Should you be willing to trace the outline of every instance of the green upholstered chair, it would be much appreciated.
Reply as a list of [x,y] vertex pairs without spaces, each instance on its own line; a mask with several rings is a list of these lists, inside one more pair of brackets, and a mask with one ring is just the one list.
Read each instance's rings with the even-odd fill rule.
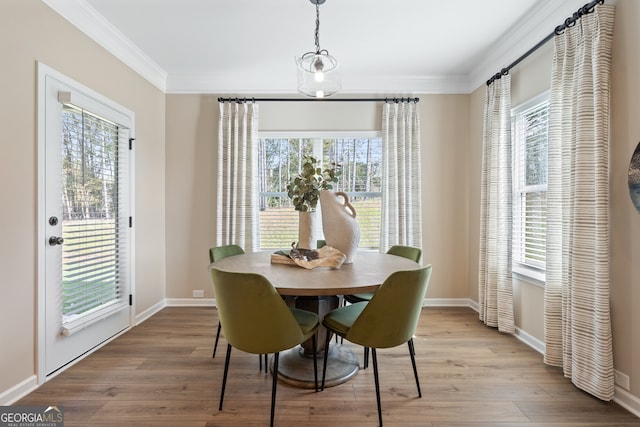
[[[245,252],[242,247],[234,244],[225,245],[216,247],[209,248],[209,258],[211,263],[215,262],[227,257],[242,254],[246,253]],[[212,358],[214,358],[216,353],[218,343],[221,331],[221,324],[219,321],[218,323],[216,335],[213,351]],[[260,362],[262,365],[262,357]]]
[[251,273],[239,273],[225,272],[213,267],[211,271],[211,278],[218,306],[219,315],[225,337],[228,343],[221,392],[219,410],[222,410],[225,389],[231,352],[232,347],[253,354],[273,354],[273,374],[270,425],[273,427],[278,373],[279,352],[295,347],[311,338],[313,350],[315,388],[318,392],[316,342],[316,333],[319,327],[319,319],[317,314],[307,311],[288,307],[271,283],[262,275]]
[[[382,427],[382,414],[376,349],[394,347],[407,342],[419,397],[422,397],[415,360],[413,337],[419,318],[431,274],[431,264],[419,269],[392,273],[377,290],[369,302],[359,302],[336,309],[325,316],[322,323],[327,330],[326,339],[326,349],[329,345],[330,331],[347,340],[371,349],[374,372],[374,376],[379,422]],[[325,359],[322,378],[322,389],[324,389],[326,370],[326,357]]]
[[[386,253],[389,254],[398,256],[412,260],[417,263],[420,263],[422,252],[420,248],[410,246],[396,245],[392,245]],[[374,292],[366,292],[368,293],[363,293],[348,295],[344,295],[344,301],[351,303],[354,303],[368,301],[374,296]],[[368,348],[365,347],[364,352],[364,368],[368,368],[369,354]]]
[[[409,246],[395,245],[390,247],[386,253],[389,254],[403,257],[409,259],[419,263],[422,255],[422,250],[419,248]],[[365,301],[369,301],[373,295],[373,292],[367,292],[369,293],[363,293],[343,296],[346,302],[353,303]]]

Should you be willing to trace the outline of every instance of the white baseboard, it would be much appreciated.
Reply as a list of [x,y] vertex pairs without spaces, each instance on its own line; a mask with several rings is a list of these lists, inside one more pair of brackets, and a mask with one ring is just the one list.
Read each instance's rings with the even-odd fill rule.
[[[170,298],[165,300],[167,307],[186,307],[205,306],[216,307],[216,302],[215,298],[209,298],[205,299],[201,298]],[[463,298],[452,298],[448,299],[444,298],[433,298],[431,299],[425,299],[423,305],[425,307],[468,307],[475,308],[472,306],[476,303],[471,300]]]
[[614,396],[613,400],[618,404],[636,416],[640,418],[640,398],[636,397],[626,390],[618,386],[615,386]]
[[28,394],[38,388],[37,379],[37,375],[33,375],[3,392],[0,394],[0,406],[7,406],[12,404]]
[[166,306],[173,307],[186,307],[207,306],[216,307],[216,300],[213,298],[171,298],[166,300]]
[[473,308],[473,301],[467,298],[428,298],[424,300],[423,307],[469,307]]
[[521,329],[516,327],[516,331],[515,335],[518,339],[532,348],[542,355],[544,355],[546,347],[544,343],[538,339]]
[[161,310],[167,306],[167,300],[163,300],[152,306],[146,310],[140,313],[135,316],[135,325],[138,325],[150,318]]

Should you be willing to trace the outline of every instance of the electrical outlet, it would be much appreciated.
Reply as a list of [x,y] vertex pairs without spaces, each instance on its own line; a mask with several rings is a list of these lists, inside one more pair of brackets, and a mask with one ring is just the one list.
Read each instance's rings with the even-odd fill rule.
[[615,370],[614,371],[614,380],[615,384],[624,389],[628,391],[630,390],[630,380],[629,376],[619,371]]
[[203,298],[204,296],[204,290],[193,290],[193,297],[196,298]]

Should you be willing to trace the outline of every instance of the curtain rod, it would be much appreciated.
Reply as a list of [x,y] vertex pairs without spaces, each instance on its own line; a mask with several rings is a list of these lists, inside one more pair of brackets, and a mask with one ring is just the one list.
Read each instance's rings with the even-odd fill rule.
[[225,98],[219,97],[217,101],[222,103],[227,102],[266,102],[383,102],[387,103],[391,102],[395,103],[406,102],[410,102],[419,103],[419,97],[407,98],[399,98],[395,97],[389,98],[257,98],[253,97],[233,98]]
[[507,75],[510,70],[519,63],[545,44],[555,36],[561,34],[566,28],[574,26],[577,20],[581,18],[583,15],[592,13],[596,5],[600,4],[600,5],[604,4],[605,0],[593,0],[580,8],[569,17],[560,25],[555,28],[553,32],[548,35],[525,53],[509,65],[501,70],[486,81],[487,87],[496,80],[501,78],[503,75]]

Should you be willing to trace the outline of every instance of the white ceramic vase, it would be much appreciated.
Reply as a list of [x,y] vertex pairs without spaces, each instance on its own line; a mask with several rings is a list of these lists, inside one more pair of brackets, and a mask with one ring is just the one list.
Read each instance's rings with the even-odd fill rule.
[[320,237],[320,228],[318,220],[318,215],[316,211],[299,211],[298,248],[305,249],[317,249],[317,241]]
[[337,249],[345,255],[346,259],[344,263],[352,263],[357,251],[360,238],[360,230],[359,225],[356,219],[356,209],[351,205],[347,194],[343,192],[335,192],[328,190],[321,190],[319,199],[320,203],[322,218],[322,227],[326,244]]

